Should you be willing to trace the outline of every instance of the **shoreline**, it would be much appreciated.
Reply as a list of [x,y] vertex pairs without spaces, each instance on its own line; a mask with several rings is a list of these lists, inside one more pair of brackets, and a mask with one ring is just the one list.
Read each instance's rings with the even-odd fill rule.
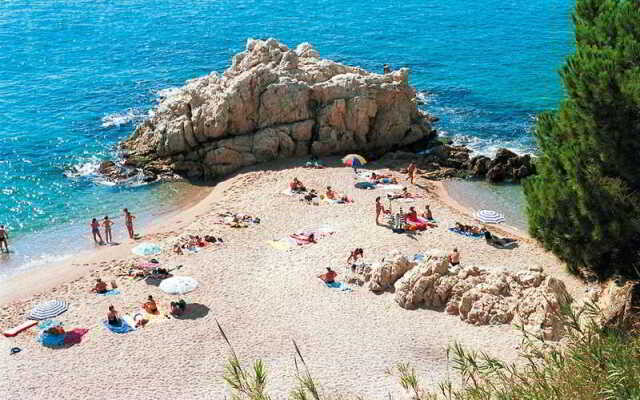
[[[118,259],[122,259],[131,254],[131,249],[143,241],[145,236],[159,233],[169,228],[171,224],[181,223],[181,216],[200,204],[213,192],[215,185],[198,187],[185,181],[190,186],[176,193],[178,202],[165,210],[151,211],[146,216],[149,220],[135,226],[137,232],[146,232],[137,240],[132,240],[125,237],[117,246],[94,246],[94,248],[81,250],[77,253],[66,258],[62,261],[48,266],[38,266],[9,276],[0,282],[0,306],[17,301],[82,277],[91,272],[92,267],[103,262],[113,262]],[[162,222],[156,221],[163,218]],[[88,231],[86,236],[90,238]]]

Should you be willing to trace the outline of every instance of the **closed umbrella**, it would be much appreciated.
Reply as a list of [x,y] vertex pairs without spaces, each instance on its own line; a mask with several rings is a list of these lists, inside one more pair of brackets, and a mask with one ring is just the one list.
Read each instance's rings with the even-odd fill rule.
[[32,309],[28,316],[28,319],[37,320],[43,320],[55,317],[65,312],[68,308],[68,304],[64,301],[55,300],[51,300],[37,305]]
[[484,223],[490,223],[495,224],[500,223],[505,221],[505,218],[503,214],[496,211],[490,210],[480,210],[475,212],[475,218]]
[[166,293],[180,295],[188,293],[194,290],[198,287],[198,282],[194,279],[190,277],[182,276],[175,276],[164,280],[160,283],[159,288]]
[[133,248],[132,251],[134,254],[142,256],[150,256],[159,254],[162,252],[162,248],[158,245],[154,243],[144,242]]

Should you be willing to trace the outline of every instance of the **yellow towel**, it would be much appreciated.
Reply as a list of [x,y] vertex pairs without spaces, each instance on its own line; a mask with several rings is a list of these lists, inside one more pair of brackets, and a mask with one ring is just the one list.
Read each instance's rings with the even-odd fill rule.
[[274,241],[276,240],[271,240],[266,243],[278,250],[284,251],[288,250],[291,246],[290,245],[287,241],[280,240]]

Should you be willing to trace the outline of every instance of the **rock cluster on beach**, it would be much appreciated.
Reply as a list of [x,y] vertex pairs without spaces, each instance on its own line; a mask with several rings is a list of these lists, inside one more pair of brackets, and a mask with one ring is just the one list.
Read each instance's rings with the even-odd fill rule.
[[563,333],[563,326],[558,315],[560,308],[572,301],[562,281],[546,275],[539,270],[514,272],[505,270],[489,271],[475,267],[457,268],[450,268],[446,255],[439,255],[435,253],[419,263],[409,261],[406,257],[396,253],[391,253],[380,262],[373,265],[358,266],[348,281],[361,285],[367,284],[370,291],[378,292],[391,289],[395,289],[395,301],[401,308],[414,309],[422,307],[445,311],[449,314],[458,315],[463,321],[476,325],[486,325],[505,324],[513,322],[523,325],[530,331],[541,334],[547,340],[559,340]]
[[235,55],[229,68],[221,75],[215,73],[189,81],[173,95],[163,100],[150,118],[140,125],[131,137],[122,144],[128,165],[141,168],[149,175],[177,173],[184,176],[209,178],[225,175],[242,167],[270,160],[307,155],[319,156],[354,151],[383,150],[411,144],[435,135],[430,117],[418,109],[415,90],[408,84],[409,69],[404,68],[387,74],[377,74],[322,58],[310,44],[304,43],[292,49],[274,39],[264,40],[249,39],[245,51]]

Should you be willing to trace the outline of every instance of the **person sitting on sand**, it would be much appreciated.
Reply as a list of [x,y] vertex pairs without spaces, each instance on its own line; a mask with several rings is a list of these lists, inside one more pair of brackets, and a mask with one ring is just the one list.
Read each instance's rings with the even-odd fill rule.
[[115,309],[113,305],[109,305],[109,311],[107,315],[107,320],[109,325],[115,326],[119,326],[123,323],[118,313]]
[[460,255],[457,248],[454,248],[452,252],[448,255],[448,259],[451,266],[456,266],[460,264]]
[[301,181],[299,181],[297,177],[294,177],[292,182],[289,185],[292,192],[302,192],[306,191],[306,189],[304,185],[303,185]]
[[497,236],[491,234],[490,232],[485,229],[483,233],[486,241],[489,244],[496,247],[504,247],[513,244],[513,243],[517,243],[517,239],[505,238],[501,238]]
[[351,253],[347,260],[347,265],[351,265],[352,270],[355,270],[356,264],[356,263],[360,258],[360,261],[363,257],[363,249],[361,248],[355,248]]
[[175,244],[173,247],[173,252],[178,255],[183,255],[183,251],[179,244]]
[[91,292],[95,292],[99,294],[103,294],[107,292],[107,284],[99,278],[97,278],[95,286],[92,290],[91,288]]
[[321,279],[326,283],[329,284],[334,283],[336,278],[338,274],[334,271],[331,268],[327,267],[327,272],[318,276]]
[[422,214],[422,217],[426,219],[431,221],[433,218],[432,212],[428,203],[426,206],[425,204],[425,210]]
[[156,314],[158,311],[156,303],[151,294],[150,296],[149,294],[147,302],[145,302],[143,306],[144,310],[150,314]]
[[[96,218],[93,218],[90,224],[92,231],[94,242],[97,244],[104,244],[104,242],[101,236],[100,231],[99,229],[100,225]],[[98,242],[98,238],[100,239]]]
[[338,193],[333,190],[332,190],[331,186],[327,186],[326,194],[325,194],[328,199],[334,200],[338,200]]
[[186,302],[182,299],[177,302],[172,302],[170,303],[171,309],[171,314],[178,316],[179,315],[183,314],[186,308]]

